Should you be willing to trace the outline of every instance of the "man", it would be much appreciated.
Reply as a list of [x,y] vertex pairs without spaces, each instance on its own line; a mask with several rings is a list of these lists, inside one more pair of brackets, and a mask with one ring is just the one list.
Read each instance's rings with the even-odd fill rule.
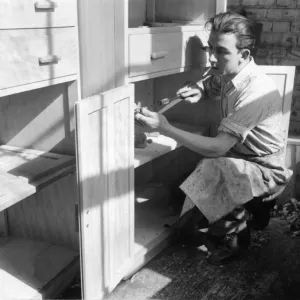
[[155,129],[165,135],[173,138],[186,147],[208,158],[201,160],[195,170],[182,184],[181,188],[187,196],[186,202],[192,202],[210,222],[209,235],[218,237],[217,239],[224,246],[213,252],[209,259],[211,263],[219,265],[224,263],[242,253],[248,246],[250,242],[249,226],[246,221],[245,207],[253,213],[252,227],[263,228],[268,224],[269,218],[268,201],[272,201],[284,188],[292,175],[284,166],[284,134],[281,127],[282,121],[282,105],[279,93],[273,81],[261,72],[251,56],[255,43],[255,36],[252,23],[246,17],[232,13],[221,13],[212,18],[206,25],[210,31],[208,43],[209,47],[209,60],[211,64],[211,74],[193,87],[180,89],[177,94],[190,102],[196,102],[208,98],[219,101],[222,118],[216,137],[205,137],[183,131],[170,125],[163,115],[143,109],[141,114],[137,114],[136,118],[148,128]]

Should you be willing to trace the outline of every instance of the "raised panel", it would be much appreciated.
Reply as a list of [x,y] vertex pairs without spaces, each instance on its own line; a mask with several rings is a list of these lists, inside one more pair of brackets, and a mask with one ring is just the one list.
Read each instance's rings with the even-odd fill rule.
[[284,117],[283,121],[282,128],[284,132],[285,143],[286,145],[288,134],[289,124],[292,99],[293,88],[295,72],[295,66],[259,66],[275,83],[278,89],[283,101],[282,111]]
[[[134,202],[133,187],[133,165],[134,159],[133,138],[134,132],[133,110],[134,96],[133,86],[127,85],[81,101],[76,104],[77,152],[80,208],[81,230],[82,264],[84,292],[85,299],[100,299],[114,288],[123,277],[132,253],[134,228],[133,217]],[[97,284],[90,284],[90,282],[97,282]]]

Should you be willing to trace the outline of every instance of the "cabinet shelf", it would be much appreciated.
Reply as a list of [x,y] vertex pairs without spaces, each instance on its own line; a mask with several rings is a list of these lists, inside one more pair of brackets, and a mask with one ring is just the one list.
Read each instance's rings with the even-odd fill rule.
[[79,256],[77,252],[72,250],[42,242],[34,241],[10,237],[8,238],[0,238],[0,287],[0,299],[45,299],[57,297],[64,287],[68,285],[75,277],[79,267]]
[[[135,168],[140,166],[157,158],[161,156],[182,146],[178,142],[173,139],[163,135],[159,135],[158,137],[151,137],[152,143],[148,144],[146,148],[141,149],[135,148],[134,166]],[[200,135],[205,135],[208,131],[208,126],[198,127],[191,125],[183,124],[172,122],[172,125],[181,129],[188,131],[192,133],[197,133]]]
[[185,25],[176,25],[178,26],[166,27],[146,27],[130,28],[128,29],[128,33],[129,35],[134,34],[148,34],[165,33],[180,32],[195,31],[204,31],[205,29],[205,25],[191,25],[193,26]]
[[4,145],[0,146],[0,211],[1,211],[20,201],[33,194],[38,190],[59,178],[75,171],[75,157],[34,150],[26,149]]

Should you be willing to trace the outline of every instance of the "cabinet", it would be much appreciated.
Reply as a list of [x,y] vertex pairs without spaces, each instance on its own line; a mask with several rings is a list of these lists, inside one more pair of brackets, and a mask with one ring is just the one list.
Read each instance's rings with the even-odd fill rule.
[[[76,103],[76,135],[80,220],[82,287],[84,299],[101,299],[114,288],[123,278],[127,278],[150,260],[169,243],[179,218],[180,208],[180,200],[177,204],[172,188],[190,172],[201,157],[179,145],[173,140],[163,136],[151,137],[152,141],[146,149],[133,149],[134,134],[138,129],[134,128],[133,107],[134,103],[140,102],[144,105],[150,105],[165,97],[172,97],[178,88],[187,80],[199,80],[206,64],[206,55],[201,46],[207,42],[207,36],[203,24],[208,18],[226,7],[226,1],[189,1],[172,0],[148,1],[132,1],[80,2],[79,19],[81,38],[80,48],[81,62],[81,80],[82,100]],[[218,121],[216,104],[203,102],[195,105],[181,103],[165,113],[169,121],[187,130],[207,134],[213,134],[211,125]],[[283,110],[285,117],[285,130],[288,125],[294,67],[261,67],[276,81],[283,99]],[[159,27],[144,27],[145,20]]]
[[76,230],[76,189],[73,105],[79,98],[79,89],[77,5],[76,0],[42,1],[0,0],[0,109],[1,113],[0,124],[0,175],[1,179],[0,190],[0,283],[0,299],[43,299],[57,296],[74,277],[79,267],[78,234]]
[[[189,172],[199,160],[200,156],[182,147],[175,141],[162,135],[151,138],[153,142],[144,149],[134,149],[134,135],[137,130],[134,126],[133,113],[134,103],[140,102],[144,105],[152,105],[161,98],[173,96],[185,81],[199,79],[207,62],[206,53],[202,48],[207,42],[208,35],[204,28],[204,22],[218,11],[224,9],[225,1],[135,1],[79,2],[79,17],[82,100],[76,103],[76,128],[77,162],[79,189],[81,256],[83,295],[85,299],[102,299],[104,295],[112,291],[122,278],[127,278],[144,265],[170,243],[180,212],[180,202],[172,201],[173,187]],[[208,134],[210,121],[214,116],[214,107],[203,104],[187,105],[183,103],[166,113],[169,120],[180,126],[202,134]],[[143,26],[146,21],[151,22],[154,27]]]

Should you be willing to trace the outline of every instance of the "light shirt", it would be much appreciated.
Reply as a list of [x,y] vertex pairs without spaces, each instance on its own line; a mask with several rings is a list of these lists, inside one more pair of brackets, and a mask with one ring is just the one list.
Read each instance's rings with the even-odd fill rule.
[[238,137],[238,141],[232,150],[237,153],[248,156],[264,156],[282,151],[284,147],[284,138],[283,117],[282,111],[283,107],[283,103],[278,90],[274,82],[271,78],[264,74],[251,58],[250,62],[231,80],[226,82],[224,77],[211,76],[202,81],[202,86],[207,96],[215,100],[219,100],[222,119],[218,131],[226,132]]

